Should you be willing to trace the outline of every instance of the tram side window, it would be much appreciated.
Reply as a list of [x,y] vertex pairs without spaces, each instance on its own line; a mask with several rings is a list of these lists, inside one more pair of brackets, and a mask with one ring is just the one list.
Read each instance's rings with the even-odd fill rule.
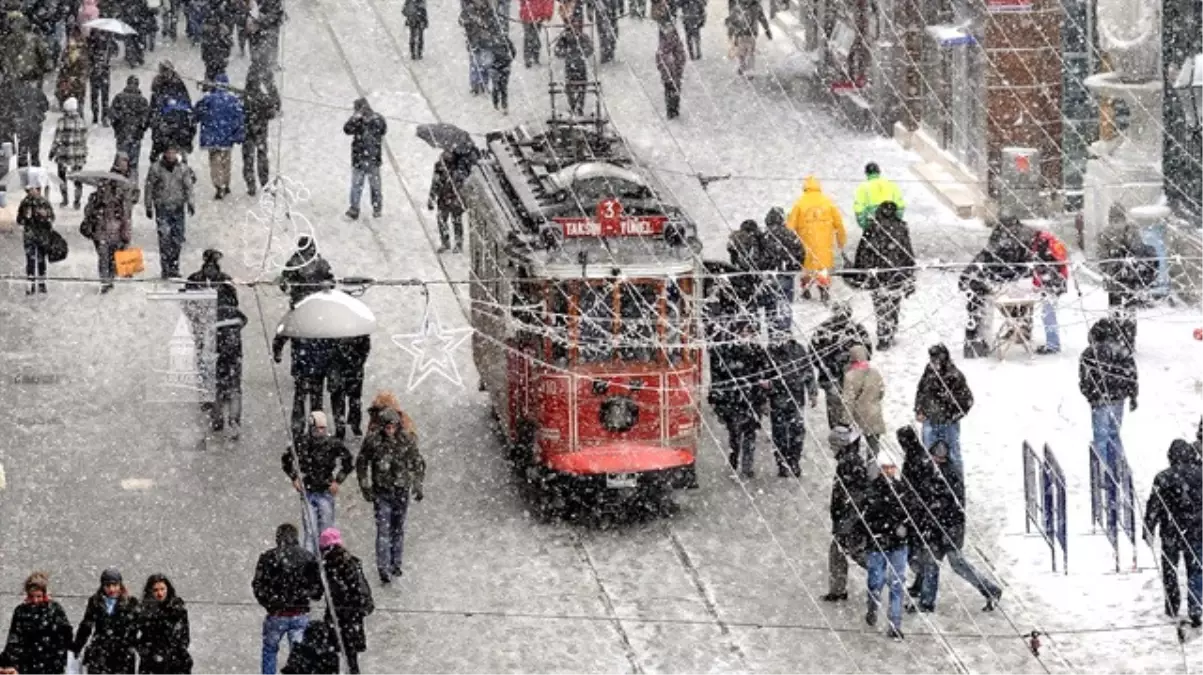
[[546,324],[549,328],[550,352],[548,356],[552,364],[558,367],[567,367],[569,356],[570,332],[569,325],[570,307],[569,288],[555,283],[549,290],[548,303],[548,317]]
[[687,345],[691,312],[691,299],[689,290],[690,282],[686,280],[670,280],[667,285],[666,292],[666,353],[671,363],[680,363],[684,355]]
[[614,288],[612,283],[604,282],[599,284],[582,285],[579,304],[580,310],[579,357],[582,362],[610,361],[614,357],[613,340],[613,325],[614,315],[613,294]]
[[655,360],[658,349],[659,297],[659,283],[623,283],[621,291],[621,319],[619,341],[619,350],[620,358],[627,361],[648,362]]

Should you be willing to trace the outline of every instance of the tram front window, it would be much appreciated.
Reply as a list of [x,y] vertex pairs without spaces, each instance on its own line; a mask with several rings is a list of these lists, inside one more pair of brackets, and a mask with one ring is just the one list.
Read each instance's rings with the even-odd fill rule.
[[549,359],[556,367],[567,367],[570,352],[569,323],[571,308],[569,289],[559,284],[552,284],[549,289],[548,296],[548,317],[546,324],[549,328]]
[[619,349],[619,357],[625,361],[650,362],[655,360],[658,350],[657,330],[660,312],[660,284],[654,282],[624,283],[621,289]]
[[691,293],[692,282],[688,279],[673,279],[668,281],[666,289],[665,317],[666,323],[665,344],[667,357],[672,364],[680,363],[688,346],[690,322],[692,312]]
[[579,310],[579,359],[583,362],[596,362],[613,360],[614,354],[613,328],[614,320],[614,284],[607,282],[581,283],[578,306]]

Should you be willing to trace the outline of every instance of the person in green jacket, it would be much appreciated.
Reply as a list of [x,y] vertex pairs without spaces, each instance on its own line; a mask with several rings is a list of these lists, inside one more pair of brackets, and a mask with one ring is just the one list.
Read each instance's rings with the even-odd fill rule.
[[905,205],[901,191],[896,184],[880,175],[880,169],[876,162],[869,162],[865,168],[866,180],[858,186],[855,194],[853,207],[857,222],[862,230],[867,226],[873,217],[879,205],[888,201],[893,202],[897,207],[898,218],[901,218],[904,211]]

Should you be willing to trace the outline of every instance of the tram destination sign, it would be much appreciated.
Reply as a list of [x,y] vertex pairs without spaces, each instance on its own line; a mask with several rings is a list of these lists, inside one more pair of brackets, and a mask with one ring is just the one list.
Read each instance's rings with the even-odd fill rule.
[[596,216],[592,218],[555,218],[555,222],[561,225],[566,238],[585,237],[648,236],[662,234],[667,220],[666,216],[628,216],[624,214],[621,202],[615,199],[608,199],[598,203]]

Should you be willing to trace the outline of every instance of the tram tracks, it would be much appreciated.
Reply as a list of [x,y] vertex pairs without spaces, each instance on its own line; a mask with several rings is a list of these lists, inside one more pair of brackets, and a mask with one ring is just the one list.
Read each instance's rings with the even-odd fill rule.
[[[646,659],[640,655],[629,632],[617,610],[620,601],[608,587],[596,556],[591,550],[586,538],[574,526],[567,530],[566,542],[575,552],[596,588],[598,598],[617,638],[618,643],[633,673],[644,674]],[[748,670],[747,661],[742,650],[732,636],[729,625],[720,616],[717,605],[709,593],[698,567],[679,536],[666,521],[653,526],[662,534],[704,609],[705,614],[723,639],[729,641],[731,651],[742,664],[741,670]],[[359,0],[358,4],[369,10],[387,39],[391,50],[397,57],[422,102],[435,120],[442,122],[442,118],[418,77],[411,70],[404,56],[405,51],[375,0]],[[397,177],[406,200],[418,219],[427,244],[433,252],[437,248],[437,235],[429,218],[423,217],[422,202],[407,183],[402,166],[387,137],[383,144],[383,153]],[[337,54],[342,67],[360,97],[366,97],[368,93],[349,58],[346,47],[332,25],[322,0],[314,0],[312,6],[315,18],[321,24]],[[449,287],[464,318],[471,321],[470,299],[466,298],[459,285],[453,283]],[[443,258],[435,256],[442,276],[449,281],[456,281]],[[385,241],[372,221],[364,222],[383,250]]]

